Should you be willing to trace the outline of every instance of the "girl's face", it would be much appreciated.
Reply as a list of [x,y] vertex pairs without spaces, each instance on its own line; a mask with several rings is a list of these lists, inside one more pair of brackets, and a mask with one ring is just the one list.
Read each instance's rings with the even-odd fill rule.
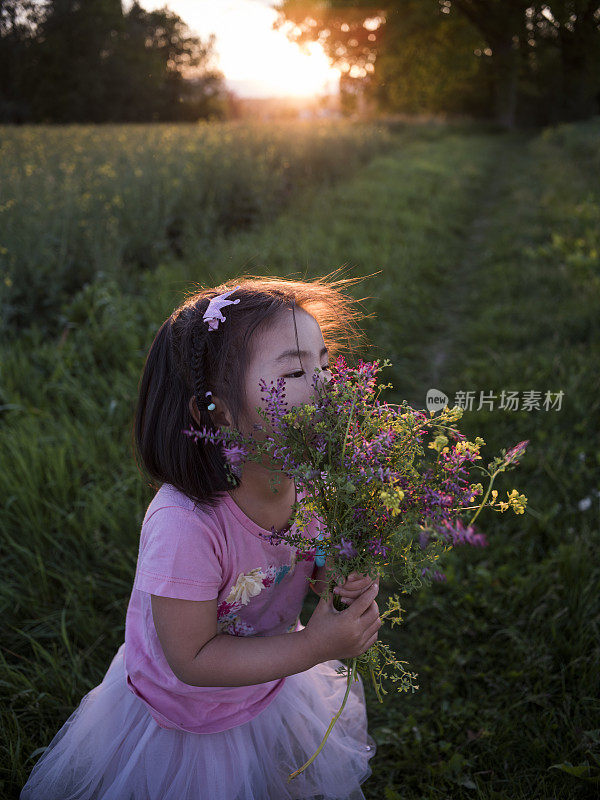
[[[315,318],[301,308],[283,311],[268,328],[261,332],[256,332],[254,340],[254,356],[249,366],[245,383],[247,412],[242,432],[247,436],[251,435],[260,442],[267,433],[252,428],[255,423],[268,428],[268,423],[256,412],[256,406],[265,410],[267,395],[261,391],[260,382],[262,378],[269,388],[272,380],[274,388],[279,378],[284,378],[286,409],[311,402],[313,395],[312,381],[316,368],[327,370],[329,359],[320,327]],[[330,372],[319,373],[319,382],[331,380]]]
[[[256,409],[265,409],[267,395],[261,391],[261,379],[269,387],[276,387],[279,377],[284,379],[286,410],[313,401],[312,379],[318,366],[321,370],[318,380],[325,383],[332,379],[328,369],[329,359],[319,324],[307,311],[297,307],[283,311],[264,331],[255,331],[253,341],[253,355],[245,379],[245,413],[236,428],[245,436],[261,442],[271,433],[269,421],[261,416]],[[281,470],[281,466],[263,452],[260,463],[249,461],[243,465],[243,486],[258,486],[261,492],[262,471],[265,467],[270,473]],[[217,408],[209,412],[215,425],[228,427],[234,424],[226,404],[214,394],[211,398]],[[195,397],[189,399],[190,412],[198,425],[202,425],[197,409]],[[269,488],[265,495],[270,499],[273,491]],[[239,494],[241,486],[234,491]]]

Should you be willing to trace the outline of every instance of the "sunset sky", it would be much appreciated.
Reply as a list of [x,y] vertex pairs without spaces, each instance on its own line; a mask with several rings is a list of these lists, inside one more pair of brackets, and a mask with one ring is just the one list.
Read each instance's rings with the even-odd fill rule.
[[[304,96],[337,92],[339,72],[330,67],[320,45],[313,45],[310,54],[303,54],[298,47],[287,39],[284,32],[271,30],[277,15],[270,0],[161,0],[140,0],[140,5],[148,11],[166,6],[185,21],[193,33],[205,40],[211,32],[215,34],[216,66],[225,74],[228,87],[241,96],[250,97],[285,96]],[[125,11],[132,5],[126,0],[123,4]]]

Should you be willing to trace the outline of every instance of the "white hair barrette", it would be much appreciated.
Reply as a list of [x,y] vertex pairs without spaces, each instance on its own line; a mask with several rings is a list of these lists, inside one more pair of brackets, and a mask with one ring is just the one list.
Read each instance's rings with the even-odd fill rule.
[[[226,292],[211,299],[206,311],[203,315],[203,319],[207,324],[209,332],[218,329],[219,322],[227,321],[220,310],[225,306],[237,304],[241,301],[239,298],[233,301],[225,299],[235,291],[241,287],[238,285],[233,289]],[[212,401],[208,406],[208,410],[215,410],[215,405]],[[212,396],[212,392],[207,390],[205,397]]]
[[222,307],[232,304],[239,304],[240,298],[232,301],[225,298],[241,287],[239,285],[228,291],[211,299],[207,309],[202,318],[207,322],[209,332],[218,329],[219,322],[223,322],[226,320],[221,311]]

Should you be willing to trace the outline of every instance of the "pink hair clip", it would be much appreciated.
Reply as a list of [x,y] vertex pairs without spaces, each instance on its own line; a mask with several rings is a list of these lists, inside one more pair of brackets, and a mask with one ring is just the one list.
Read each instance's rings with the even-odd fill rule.
[[220,322],[224,322],[226,319],[221,312],[222,307],[232,304],[237,304],[241,301],[239,298],[233,301],[225,299],[235,291],[241,287],[238,285],[233,289],[226,292],[211,299],[207,309],[202,318],[207,322],[209,332],[217,329]]

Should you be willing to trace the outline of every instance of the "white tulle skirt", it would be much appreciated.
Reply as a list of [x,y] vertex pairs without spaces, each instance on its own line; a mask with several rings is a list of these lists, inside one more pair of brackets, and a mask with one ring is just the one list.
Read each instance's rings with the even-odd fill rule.
[[127,688],[122,644],[101,683],[89,692],[57,733],[33,768],[19,800],[287,800],[304,798],[312,800],[365,800],[360,786],[372,773],[369,761],[375,754],[376,742],[368,733],[362,678],[353,682],[345,707],[318,756],[300,775],[288,782],[288,775],[303,765],[318,748],[333,716],[339,711],[347,686],[347,678],[334,672],[342,663],[336,660],[319,664],[308,670],[288,677],[281,691],[259,715],[244,724],[222,732],[199,734],[163,728],[155,722],[144,703]]

